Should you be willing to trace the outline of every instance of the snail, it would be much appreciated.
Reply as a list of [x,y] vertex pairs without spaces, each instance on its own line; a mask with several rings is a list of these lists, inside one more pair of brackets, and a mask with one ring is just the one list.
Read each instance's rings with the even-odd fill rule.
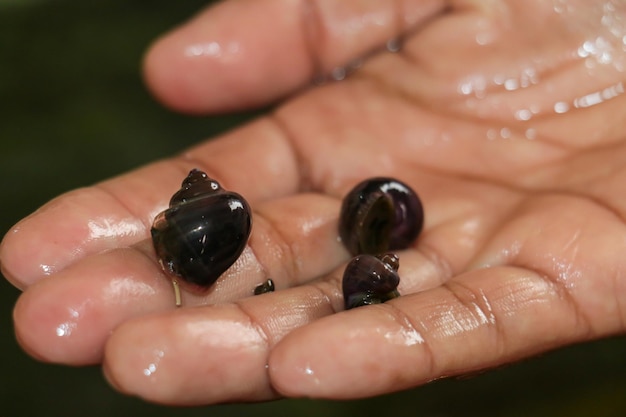
[[255,287],[254,291],[254,295],[259,295],[275,291],[275,286],[273,280],[269,277],[266,281],[259,285]]
[[352,255],[367,254],[381,254],[391,250],[405,249],[416,239],[422,229],[424,221],[424,214],[422,204],[416,193],[407,185],[397,179],[382,177],[378,177],[363,181],[355,186],[344,199],[342,204],[339,221],[339,234],[345,246]]
[[247,243],[252,224],[250,207],[242,195],[224,190],[217,181],[210,178],[202,171],[193,168],[183,181],[180,189],[172,196],[168,208],[155,217],[151,230],[153,245],[162,268],[171,275],[176,297],[176,305],[181,306],[180,292],[178,285],[178,279],[202,289],[207,289],[239,258]]
[[344,272],[342,284],[345,307],[346,310],[366,305],[377,304],[383,303],[400,295],[397,289],[400,279],[397,271],[399,267],[399,259],[397,255],[392,253],[387,253],[377,256],[366,254],[359,255],[353,258],[348,264]]

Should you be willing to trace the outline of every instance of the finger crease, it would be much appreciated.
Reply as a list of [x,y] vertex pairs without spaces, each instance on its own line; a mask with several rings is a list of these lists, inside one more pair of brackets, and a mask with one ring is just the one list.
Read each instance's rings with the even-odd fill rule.
[[[297,277],[300,275],[300,268],[298,265],[298,261],[294,250],[292,244],[290,244],[286,236],[276,224],[273,220],[263,215],[263,213],[258,211],[254,213],[256,217],[261,219],[266,222],[272,233],[271,233],[274,238],[272,239],[275,245],[280,248],[283,260],[289,260],[289,262],[281,262],[283,273],[282,275],[288,278],[288,286],[291,287],[293,283],[298,281]],[[266,267],[262,265],[264,272]]]
[[292,160],[294,160],[297,170],[299,179],[298,182],[298,189],[302,191],[309,190],[311,189],[310,172],[310,167],[308,162],[308,158],[304,157],[296,145],[296,134],[289,127],[289,126],[277,112],[273,112],[267,115],[267,119],[275,125],[277,129],[282,135],[287,146],[292,155]]
[[380,306],[385,308],[404,333],[415,335],[415,338],[420,342],[413,345],[422,349],[425,355],[427,364],[426,366],[427,370],[426,375],[436,375],[438,367],[436,364],[436,356],[429,342],[425,337],[426,332],[420,324],[413,321],[409,315],[392,303],[385,303]]
[[317,75],[322,73],[321,55],[315,46],[323,37],[322,25],[319,11],[317,7],[317,2],[310,0],[302,0],[300,7],[300,15],[301,21],[299,26],[303,29],[301,35],[310,64],[311,78],[313,78]]
[[414,245],[419,249],[417,249],[434,267],[438,274],[440,278],[441,283],[445,282],[452,278],[456,274],[452,267],[449,261],[438,251],[434,247],[427,245],[422,242],[419,242]]
[[549,285],[559,299],[564,301],[569,309],[573,314],[578,328],[582,329],[582,333],[589,337],[593,337],[594,335],[593,326],[591,325],[591,321],[583,312],[568,288],[567,283],[559,279],[552,274],[538,268],[530,267],[526,265],[513,265],[524,269],[535,275],[539,279]]
[[[310,284],[310,286],[321,294],[325,303],[330,306],[331,314],[336,314],[344,309],[337,309],[331,300],[336,296],[327,290],[326,290],[322,284],[322,282],[328,282],[326,281],[317,281]],[[331,288],[337,288],[337,287],[331,284]]]
[[111,198],[121,207],[132,217],[139,220],[143,225],[145,229],[149,231],[152,226],[152,220],[139,215],[133,210],[113,191],[106,186],[106,183],[95,183],[92,187],[102,192]]
[[555,291],[567,304],[569,308],[574,314],[575,319],[578,326],[583,329],[583,331],[588,336],[593,336],[594,332],[590,320],[581,309],[564,282],[549,275],[545,274],[538,274],[539,278],[549,283]]
[[269,335],[270,333],[265,327],[260,320],[258,320],[245,308],[243,302],[242,304],[239,300],[234,303],[238,308],[246,317],[249,321],[250,324],[254,329],[262,338],[265,344],[266,349],[269,351],[272,344],[271,339]]
[[[507,334],[497,317],[494,309],[485,292],[481,289],[476,290],[466,285],[459,280],[448,282],[442,285],[442,289],[446,290],[473,318],[479,324],[493,330],[494,336],[494,347],[497,351],[499,355],[504,355],[507,344],[506,339]],[[463,294],[458,290],[456,288],[463,289]]]

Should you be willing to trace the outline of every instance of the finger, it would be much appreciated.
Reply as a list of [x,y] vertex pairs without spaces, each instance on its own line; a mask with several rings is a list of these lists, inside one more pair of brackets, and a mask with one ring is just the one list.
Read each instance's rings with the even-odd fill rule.
[[623,223],[613,212],[590,201],[566,196],[546,196],[529,201],[518,208],[516,217],[506,224],[484,246],[472,266],[479,268],[456,277],[443,286],[394,300],[383,306],[352,311],[325,318],[290,334],[275,348],[270,357],[270,377],[275,388],[284,395],[335,398],[352,398],[376,395],[415,386],[436,378],[497,366],[535,353],[571,343],[612,335],[625,330],[626,317],[623,275],[626,265],[621,254],[625,248]]
[[325,318],[291,333],[274,349],[269,360],[269,372],[272,385],[280,394],[291,397],[309,397],[342,399],[367,397],[413,387],[444,376],[456,375],[496,366],[542,351],[586,338],[590,332],[578,319],[576,312],[555,290],[552,283],[528,271],[511,268],[495,268],[488,271],[475,271],[467,274],[455,284],[400,298],[383,305],[353,310]]
[[[275,397],[267,378],[267,355],[271,341],[266,332],[273,332],[272,327],[283,329],[300,326],[314,319],[312,311],[317,311],[321,314],[330,314],[326,296],[307,287],[300,287],[276,293],[265,294],[239,306],[231,305],[206,306],[199,309],[184,309],[173,315],[150,316],[126,323],[115,331],[107,343],[104,366],[107,377],[118,390],[155,402],[180,405],[193,405],[222,402],[267,400]],[[293,298],[307,302],[294,309]],[[250,316],[262,317],[267,314],[262,324]]]
[[31,287],[19,298],[14,310],[14,319],[16,336],[20,344],[29,354],[43,361],[81,365],[97,363],[102,356],[102,347],[111,330],[127,318],[160,310],[168,301],[167,290],[168,282],[155,272],[154,262],[136,250],[128,248],[115,250],[99,256],[88,257],[61,272],[39,282]]
[[145,62],[146,79],[154,94],[168,105],[181,111],[194,112],[224,111],[266,104],[308,84],[314,77],[327,73],[380,47],[444,8],[446,2],[439,0],[410,0],[390,2],[358,1],[354,2],[266,0],[237,0],[218,3],[158,41],[147,54]]
[[[16,334],[22,346],[35,357],[51,362],[82,365],[101,361],[104,343],[112,331],[124,321],[154,312],[174,309],[174,296],[170,277],[165,274],[158,263],[148,240],[131,248],[119,248],[88,257],[28,288],[18,301],[14,315]],[[189,306],[229,302],[254,295],[255,287],[271,277],[278,291],[329,273],[349,256],[336,238],[338,200],[314,194],[303,194],[261,204],[255,216],[255,223],[249,245],[234,265],[226,271],[210,289],[200,291],[181,283],[183,306]]]
[[232,132],[220,138],[197,147],[176,158],[152,164],[127,174],[90,187],[70,192],[52,201],[13,227],[6,235],[0,246],[0,263],[4,276],[19,288],[24,288],[44,277],[61,270],[70,264],[90,255],[114,248],[129,246],[148,238],[151,224],[155,215],[166,207],[171,196],[179,188],[182,180],[192,168],[202,169],[210,176],[218,180],[225,189],[236,191],[244,196],[250,204],[294,193],[300,186],[299,168],[292,150],[281,131],[270,121],[263,119]]

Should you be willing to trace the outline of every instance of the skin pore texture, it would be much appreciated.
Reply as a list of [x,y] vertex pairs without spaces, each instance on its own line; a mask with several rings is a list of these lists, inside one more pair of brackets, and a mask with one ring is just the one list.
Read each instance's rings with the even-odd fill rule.
[[[230,0],[212,6],[156,41],[145,57],[145,79],[156,98],[174,110],[199,114],[231,111],[278,103],[270,113],[231,132],[172,157],[100,183],[61,195],[10,229],[0,247],[2,274],[23,291],[13,311],[17,338],[27,352],[40,360],[69,365],[102,364],[107,379],[120,391],[156,402],[182,405],[265,400],[282,397],[360,398],[413,387],[437,378],[490,368],[566,345],[623,333],[626,328],[626,203],[622,190],[626,179],[626,2],[618,0],[445,1],[439,0],[370,1]],[[170,280],[159,267],[149,240],[150,225],[191,168],[198,168],[247,199],[253,210],[253,228],[248,248],[208,293],[198,293],[182,286],[184,308],[175,309]],[[394,176],[409,184],[421,195],[426,219],[423,233],[411,248],[400,252],[400,297],[384,304],[343,311],[340,280],[349,256],[336,235],[341,198],[359,181],[372,176]],[[277,292],[251,298],[252,290],[271,276]]]

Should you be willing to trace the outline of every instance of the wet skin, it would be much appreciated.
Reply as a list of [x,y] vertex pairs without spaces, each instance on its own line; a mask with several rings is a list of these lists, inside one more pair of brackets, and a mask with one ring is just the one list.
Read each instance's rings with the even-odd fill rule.
[[[400,2],[322,1],[313,3],[266,0],[251,2],[222,2],[159,40],[146,56],[146,82],[159,100],[175,109],[198,114],[241,109],[283,100],[274,112],[237,130],[175,156],[90,187],[64,194],[15,226],[3,240],[0,255],[3,275],[24,291],[15,308],[16,335],[26,351],[42,360],[71,365],[102,363],[107,377],[117,389],[160,403],[197,404],[294,396],[357,398],[403,389],[437,378],[492,367],[572,343],[623,333],[626,326],[626,202],[624,198],[626,139],[624,3],[615,1],[458,1],[420,0]],[[170,282],[160,269],[149,241],[150,224],[185,174],[195,166],[247,198],[256,219],[247,249],[207,295],[184,294],[186,305],[216,304],[174,311]],[[337,220],[342,196],[364,177],[397,176],[419,191],[427,218],[419,244],[399,253],[402,265],[401,298],[344,312],[339,280],[349,255],[337,239]],[[322,74],[343,74],[335,69],[357,62],[361,65],[344,80],[310,88],[310,81]],[[257,297],[250,296],[251,290],[271,276],[277,291]],[[385,50],[389,39],[405,38],[398,53]]]

